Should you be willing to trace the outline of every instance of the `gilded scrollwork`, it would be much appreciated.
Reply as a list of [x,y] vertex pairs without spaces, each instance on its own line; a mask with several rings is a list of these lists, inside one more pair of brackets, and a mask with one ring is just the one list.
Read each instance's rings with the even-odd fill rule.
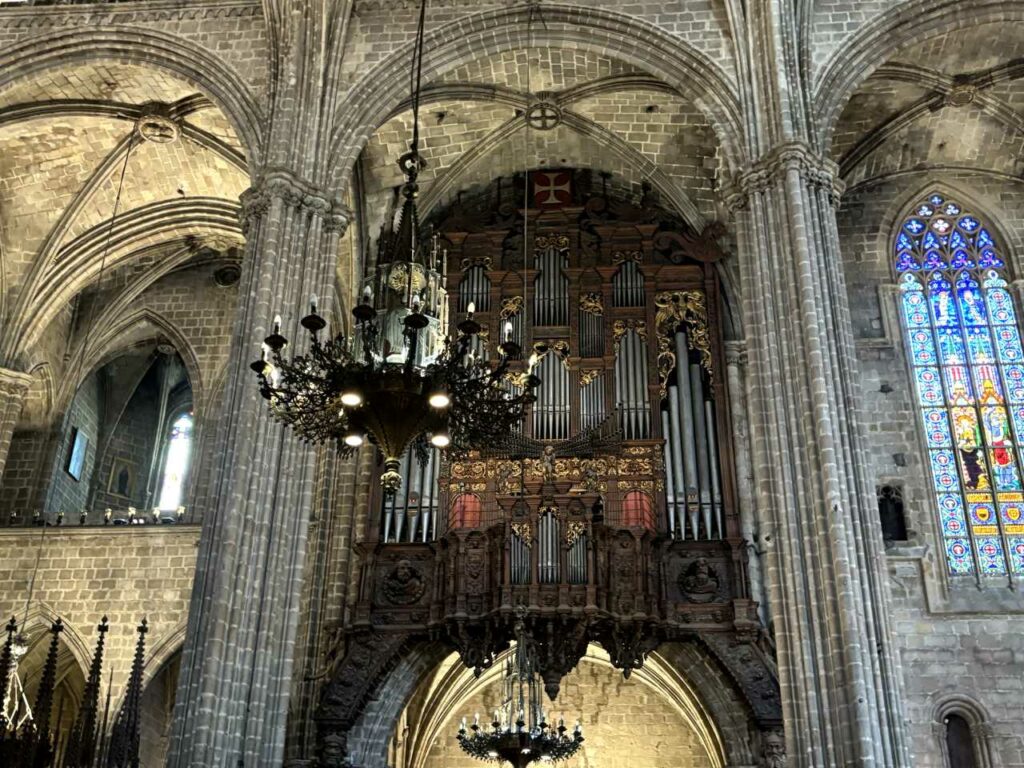
[[481,266],[488,270],[492,268],[492,260],[490,256],[477,256],[469,258],[464,258],[461,260],[460,267],[461,271],[465,271],[473,267]]
[[598,292],[589,292],[580,294],[579,303],[580,310],[585,313],[597,316],[602,316],[604,312],[603,299],[602,295]]
[[522,312],[524,304],[524,300],[523,296],[512,296],[501,299],[499,314],[502,321],[506,321],[518,315]]
[[570,240],[568,236],[563,234],[549,235],[542,235],[535,237],[535,248],[540,249],[554,248],[565,249],[569,248]]
[[643,253],[639,250],[624,250],[622,251],[614,251],[612,258],[612,262],[614,265],[618,265],[628,261],[632,261],[637,263],[641,263],[643,259]]
[[601,371],[597,369],[587,369],[585,370],[581,370],[580,375],[580,387],[586,387],[601,376]]
[[523,521],[525,522],[513,522],[511,525],[513,533],[528,547],[532,546],[533,535],[531,523]]
[[632,329],[642,340],[646,340],[648,332],[646,321],[642,320],[630,319],[628,320],[616,320],[613,324],[613,347],[615,352],[618,352],[623,337]]
[[668,378],[677,363],[674,348],[674,336],[676,329],[680,323],[686,324],[688,347],[699,352],[701,364],[708,372],[709,377],[713,376],[711,360],[711,350],[707,308],[705,294],[700,291],[672,291],[657,294],[655,298],[656,311],[655,324],[658,341],[658,368],[661,397],[667,396]]
[[565,539],[567,545],[572,546],[586,530],[586,526],[584,522],[580,521],[568,521],[566,528]]

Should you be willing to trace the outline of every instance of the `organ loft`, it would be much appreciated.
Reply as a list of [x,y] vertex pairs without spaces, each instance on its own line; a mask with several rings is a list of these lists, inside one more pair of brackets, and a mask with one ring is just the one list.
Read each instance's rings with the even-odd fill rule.
[[1024,0],[0,0],[0,768],[1002,768],[1024,768],[1024,94]]

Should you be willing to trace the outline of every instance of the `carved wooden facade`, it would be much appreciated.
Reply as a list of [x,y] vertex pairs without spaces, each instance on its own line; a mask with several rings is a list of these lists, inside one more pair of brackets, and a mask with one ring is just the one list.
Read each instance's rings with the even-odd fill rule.
[[[369,637],[440,639],[459,651],[466,666],[486,668],[511,639],[513,615],[525,612],[528,626],[543,649],[541,663],[546,690],[552,695],[591,642],[599,642],[627,675],[664,640],[693,640],[732,675],[763,727],[777,726],[781,718],[774,671],[749,590],[734,489],[731,428],[722,379],[721,300],[713,232],[695,235],[646,200],[634,206],[589,191],[578,173],[566,199],[543,206],[535,192],[524,245],[522,211],[496,193],[499,205],[457,206],[438,227],[447,250],[447,277],[453,324],[463,319],[472,305],[484,331],[474,353],[494,357],[504,334],[511,334],[525,351],[506,384],[512,388],[533,354],[542,383],[533,412],[509,442],[450,463],[409,461],[409,471],[421,473],[408,496],[396,502],[372,501],[363,543],[358,601],[349,630],[356,644]],[[331,707],[332,684],[326,694],[322,720],[344,731],[342,706]],[[358,699],[351,689],[358,675],[346,682],[346,702]],[[729,647],[746,649],[727,659]]]

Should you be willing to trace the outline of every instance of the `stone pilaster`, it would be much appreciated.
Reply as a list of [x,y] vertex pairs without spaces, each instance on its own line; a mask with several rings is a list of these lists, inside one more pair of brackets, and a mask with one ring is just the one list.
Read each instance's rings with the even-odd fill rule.
[[797,141],[782,144],[739,178],[730,202],[735,209],[747,339],[748,416],[754,488],[777,646],[785,721],[786,750],[790,766],[907,766],[899,693],[900,683],[886,612],[887,593],[880,535],[857,412],[857,372],[847,294],[841,266],[834,208],[840,190],[833,165]]
[[198,499],[204,505],[203,526],[176,706],[170,767],[274,766],[282,764],[307,533],[313,495],[315,454],[271,419],[248,364],[257,357],[276,313],[283,317],[283,331],[293,342],[293,353],[303,349],[305,334],[298,321],[308,310],[310,295],[320,295],[323,314],[330,316],[339,235],[349,219],[344,206],[281,170],[263,175],[243,197],[243,222],[247,240],[237,316],[218,439],[217,465],[211,469],[211,485]]
[[22,411],[24,400],[31,382],[31,375],[5,368],[0,368],[0,477],[2,477],[7,457],[14,431]]

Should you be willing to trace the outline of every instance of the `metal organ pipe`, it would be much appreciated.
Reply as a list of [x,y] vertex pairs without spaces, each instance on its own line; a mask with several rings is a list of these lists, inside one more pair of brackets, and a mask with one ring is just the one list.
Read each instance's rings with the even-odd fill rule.
[[662,412],[663,420],[663,432],[667,442],[666,461],[666,474],[669,504],[669,528],[674,532],[677,518],[680,538],[685,538],[686,525],[685,520],[685,482],[683,472],[683,448],[680,421],[679,398],[678,387],[672,384],[668,389],[668,410]]
[[693,417],[695,428],[695,438],[697,446],[697,456],[700,504],[705,534],[710,539],[712,535],[711,528],[711,494],[709,456],[709,446],[707,438],[703,398],[703,387],[700,366],[692,363],[689,367],[689,373],[693,398]]
[[559,579],[559,521],[551,511],[547,511],[539,518],[538,529],[539,583],[557,583]]
[[709,399],[704,402],[705,410],[706,430],[708,441],[708,458],[711,474],[711,490],[717,538],[724,538],[725,534],[723,527],[722,514],[722,503],[719,472],[719,462],[715,424],[714,405],[713,400]]
[[409,450],[402,456],[400,471],[403,477],[404,492],[384,501],[382,506],[381,533],[383,543],[407,543],[419,541],[425,542],[435,539],[437,534],[439,454],[437,448],[429,450],[427,462],[420,464]]
[[569,583],[574,584],[585,584],[587,581],[587,533],[581,532],[577,537],[569,549],[568,556]]
[[613,307],[628,307],[643,306],[645,302],[644,289],[644,278],[635,261],[629,260],[623,263],[612,279],[613,301]]
[[[698,517],[698,478],[696,454],[697,448],[694,433],[692,398],[688,373],[688,351],[686,335],[682,331],[675,333],[676,371],[677,386],[676,390],[677,406],[681,428],[683,464],[683,489],[691,534],[695,539],[699,538]],[[677,497],[681,489],[677,486]]]

